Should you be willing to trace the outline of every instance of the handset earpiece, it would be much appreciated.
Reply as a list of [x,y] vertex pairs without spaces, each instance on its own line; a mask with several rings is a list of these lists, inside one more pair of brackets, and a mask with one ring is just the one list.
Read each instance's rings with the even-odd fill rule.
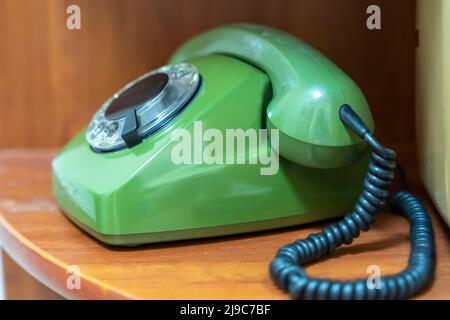
[[[353,133],[346,129],[339,118],[339,108],[344,104],[349,104],[373,132],[373,120],[366,100],[360,89],[344,72],[318,51],[300,40],[281,31],[259,25],[243,24],[235,24],[211,30],[193,38],[178,49],[171,59],[172,63],[182,62],[194,57],[215,54],[222,54],[232,56],[247,62],[263,70],[270,78],[273,90],[273,98],[266,110],[267,129],[279,129],[279,146],[277,151],[284,157],[294,162],[305,166],[317,168],[335,168],[347,165],[360,158],[367,146]],[[271,144],[276,148],[276,143]]]

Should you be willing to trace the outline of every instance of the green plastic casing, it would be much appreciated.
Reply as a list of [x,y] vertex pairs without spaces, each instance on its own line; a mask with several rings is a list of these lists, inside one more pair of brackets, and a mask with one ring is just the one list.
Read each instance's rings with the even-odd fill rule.
[[[135,147],[107,153],[100,153],[92,150],[86,140],[84,130],[65,146],[53,161],[53,191],[63,211],[79,226],[103,242],[114,245],[128,245],[225,235],[276,228],[315,221],[337,216],[351,208],[361,190],[368,159],[364,146],[346,130],[339,120],[338,111],[341,104],[348,103],[373,127],[372,119],[366,102],[360,91],[344,73],[311,47],[281,32],[260,26],[239,25],[220,28],[193,39],[178,51],[170,62],[183,61],[195,65],[202,77],[202,83],[195,97],[185,109],[168,124]],[[261,175],[261,169],[268,166],[259,164],[174,164],[171,157],[173,149],[179,143],[171,137],[176,128],[184,128],[194,135],[196,121],[201,121],[203,131],[213,127],[224,133],[226,129],[259,129],[267,127],[280,129],[279,170],[275,175]],[[312,97],[294,91],[305,89]],[[248,157],[254,156],[258,150],[248,150]],[[291,107],[291,103],[299,105],[300,112]],[[320,165],[307,165],[316,160]],[[300,146],[307,150],[294,150]]]

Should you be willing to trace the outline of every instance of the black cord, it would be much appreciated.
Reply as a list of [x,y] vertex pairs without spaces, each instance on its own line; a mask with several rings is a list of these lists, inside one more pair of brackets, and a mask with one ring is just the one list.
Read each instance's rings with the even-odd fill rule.
[[307,276],[302,266],[331,253],[342,244],[349,244],[360,235],[360,231],[366,231],[375,220],[373,216],[383,208],[388,198],[388,188],[393,178],[396,167],[395,152],[379,144],[361,120],[348,105],[343,105],[340,110],[340,117],[343,122],[369,144],[373,151],[364,183],[364,188],[355,205],[354,210],[347,214],[343,219],[324,228],[322,232],[311,234],[306,238],[284,246],[278,251],[277,255],[270,265],[270,272],[273,279],[280,287],[289,292],[293,299],[401,299],[414,295],[423,289],[432,279],[435,262],[435,248],[431,221],[425,209],[419,200],[411,194],[405,191],[396,192],[389,200],[390,207],[394,210],[402,212],[410,224],[411,249],[407,267],[399,273],[381,277],[378,288],[369,288],[366,279],[359,279],[355,281],[341,281],[315,278]]

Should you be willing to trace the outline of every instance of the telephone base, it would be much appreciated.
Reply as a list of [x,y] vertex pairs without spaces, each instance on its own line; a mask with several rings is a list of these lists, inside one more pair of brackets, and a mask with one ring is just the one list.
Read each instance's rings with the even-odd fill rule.
[[[210,164],[205,163],[181,164],[173,162],[173,150],[179,142],[173,140],[174,130],[183,129],[195,136],[196,123],[201,121],[203,129],[211,129],[224,133],[231,128],[258,131],[265,128],[264,112],[271,97],[270,81],[264,72],[240,60],[220,55],[211,55],[187,61],[197,68],[203,80],[194,100],[170,123],[136,146],[112,152],[94,152],[86,140],[85,131],[81,132],[63,148],[53,162],[53,192],[62,210],[74,221],[93,236],[104,242],[115,245],[131,245],[234,234],[278,228],[336,217],[352,207],[362,188],[369,157],[361,157],[350,165],[335,169],[318,169],[299,165],[280,156],[274,174],[262,175],[268,166],[262,163]],[[311,147],[311,160],[321,157],[323,153]],[[250,155],[259,154],[259,150],[249,148],[244,151]]]

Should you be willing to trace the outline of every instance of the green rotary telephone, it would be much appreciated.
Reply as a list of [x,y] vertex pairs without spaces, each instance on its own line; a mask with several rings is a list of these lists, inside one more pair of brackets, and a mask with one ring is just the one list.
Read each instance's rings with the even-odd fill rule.
[[381,288],[369,290],[364,281],[346,282],[308,278],[301,266],[330,253],[343,244],[348,244],[374,221],[373,215],[387,202],[387,189],[392,179],[396,165],[394,152],[380,145],[372,135],[374,124],[366,99],[356,84],[339,68],[314,48],[294,37],[277,30],[257,25],[237,24],[215,29],[194,37],[175,52],[168,65],[146,74],[131,82],[108,99],[94,116],[90,124],[62,149],[53,163],[53,191],[63,211],[80,227],[103,242],[113,245],[130,245],[244,233],[301,224],[340,216],[349,212],[342,220],[303,240],[299,240],[282,248],[271,265],[271,274],[274,280],[295,298],[320,299],[339,299],[399,298],[411,295],[423,288],[429,280],[434,264],[434,246],[430,220],[417,199],[403,190],[391,198],[393,207],[402,210],[411,222],[412,234],[412,250],[408,268],[398,275],[381,278]]

